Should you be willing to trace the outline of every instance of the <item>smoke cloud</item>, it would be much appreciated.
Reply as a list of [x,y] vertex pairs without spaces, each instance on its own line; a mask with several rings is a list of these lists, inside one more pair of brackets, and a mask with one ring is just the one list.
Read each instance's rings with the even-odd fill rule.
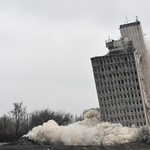
[[149,126],[145,126],[138,128],[134,126],[130,127],[123,127],[121,123],[116,124],[107,122],[101,122],[101,115],[98,110],[94,109],[89,109],[91,110],[84,111],[84,120],[73,123],[66,126],[59,126],[54,120],[50,120],[42,125],[33,128],[28,134],[27,134],[23,136],[29,137],[29,139],[33,140],[38,143],[43,144],[51,144],[58,145],[56,144],[71,145],[113,145],[131,142],[136,141],[146,141],[148,144],[150,141],[150,128]]

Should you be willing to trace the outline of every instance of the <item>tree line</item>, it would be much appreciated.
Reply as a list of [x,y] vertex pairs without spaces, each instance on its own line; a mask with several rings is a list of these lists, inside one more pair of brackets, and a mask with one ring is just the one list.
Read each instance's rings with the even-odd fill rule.
[[5,142],[14,141],[18,139],[23,135],[28,133],[32,128],[36,126],[41,125],[45,122],[52,119],[58,123],[60,125],[66,125],[73,121],[83,120],[81,116],[75,116],[75,117],[70,113],[66,113],[62,111],[58,111],[58,112],[48,109],[36,110],[30,113],[27,113],[27,107],[25,107],[23,106],[23,102],[17,102],[12,104],[14,106],[12,110],[7,113],[9,114],[5,114],[0,117],[0,142]]

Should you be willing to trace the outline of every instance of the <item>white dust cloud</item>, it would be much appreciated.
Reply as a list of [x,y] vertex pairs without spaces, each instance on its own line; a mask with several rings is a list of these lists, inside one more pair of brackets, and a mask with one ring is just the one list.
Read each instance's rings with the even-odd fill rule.
[[131,142],[136,141],[145,141],[149,142],[150,140],[150,128],[149,126],[145,126],[140,128],[132,127],[123,127],[120,123],[116,124],[107,122],[101,122],[101,116],[99,112],[95,109],[90,109],[92,110],[84,111],[84,120],[73,123],[66,126],[59,126],[54,120],[50,120],[42,125],[35,127],[26,135],[23,135],[34,141],[41,144],[51,144],[58,145],[56,144],[71,145],[113,145]]

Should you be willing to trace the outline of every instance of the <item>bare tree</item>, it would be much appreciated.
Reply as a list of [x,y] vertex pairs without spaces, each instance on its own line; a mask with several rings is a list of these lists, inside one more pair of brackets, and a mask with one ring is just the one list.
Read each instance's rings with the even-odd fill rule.
[[43,124],[43,123],[48,121],[49,120],[53,119],[54,120],[60,125],[65,125],[69,124],[72,120],[72,116],[73,118],[72,114],[63,112],[63,111],[56,112],[49,109],[45,109],[41,110],[37,110],[31,113],[30,116],[30,129],[31,129],[35,126]]
[[18,103],[18,102],[14,103],[13,102],[14,107],[13,110],[12,110],[9,112],[12,116],[15,128],[15,138],[18,139],[18,132],[20,128],[22,123],[23,123],[24,118],[26,114],[26,107],[23,107],[23,102]]
[[1,117],[0,118],[0,139],[1,143],[3,141],[8,141],[12,139],[13,131],[13,127],[12,126],[11,119],[8,117],[10,116],[4,115]]
[[77,116],[76,114],[75,117],[75,121],[82,121],[83,119],[83,115]]

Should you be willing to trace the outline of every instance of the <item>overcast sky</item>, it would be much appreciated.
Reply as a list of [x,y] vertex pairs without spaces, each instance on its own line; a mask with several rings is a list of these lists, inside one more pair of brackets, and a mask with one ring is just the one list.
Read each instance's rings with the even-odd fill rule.
[[137,16],[142,23],[144,33],[147,33],[146,38],[150,39],[150,0],[0,0],[0,115],[5,114],[13,108],[13,103],[22,101],[27,108],[27,112],[37,109],[49,108],[53,110],[61,110],[75,114],[82,114],[83,110],[95,107],[99,107],[92,69],[90,58],[96,56],[101,56],[109,52],[105,46],[105,41],[109,37],[117,40],[120,36],[119,29],[119,25],[126,23],[126,16],[129,22],[135,21],[135,16]]

